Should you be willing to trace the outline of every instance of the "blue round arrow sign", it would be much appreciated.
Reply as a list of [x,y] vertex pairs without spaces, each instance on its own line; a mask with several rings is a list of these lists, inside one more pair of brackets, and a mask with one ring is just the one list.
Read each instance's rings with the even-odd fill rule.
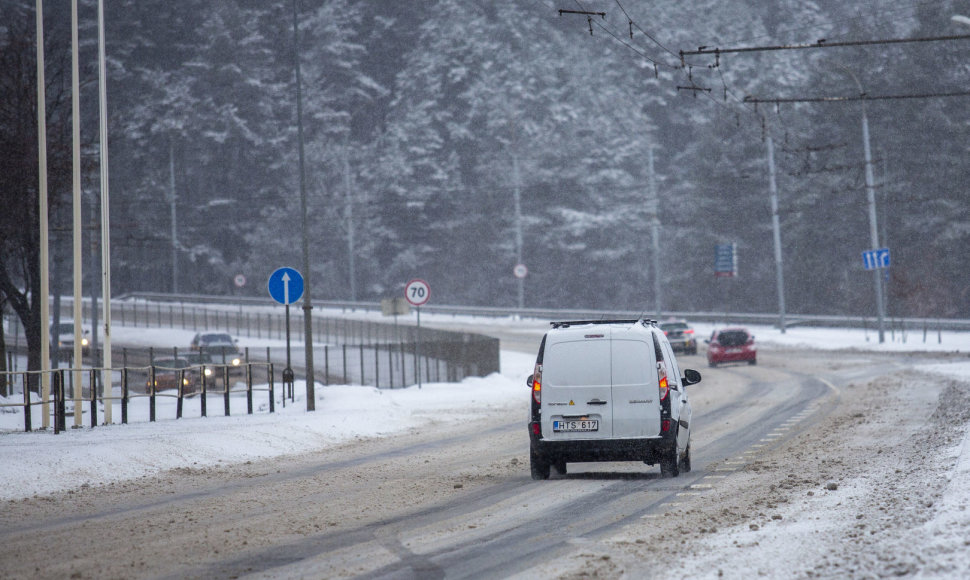
[[300,272],[292,268],[286,267],[281,267],[274,271],[269,278],[267,286],[270,296],[276,301],[285,305],[291,304],[297,301],[302,297],[304,289],[304,280]]

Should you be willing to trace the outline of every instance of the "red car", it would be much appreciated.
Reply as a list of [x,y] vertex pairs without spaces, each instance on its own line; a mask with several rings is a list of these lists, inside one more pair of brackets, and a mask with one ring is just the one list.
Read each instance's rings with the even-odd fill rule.
[[707,357],[709,366],[714,367],[721,363],[734,362],[747,362],[752,365],[757,364],[757,352],[754,342],[754,337],[746,328],[727,328],[719,330],[715,330],[707,341],[708,345]]

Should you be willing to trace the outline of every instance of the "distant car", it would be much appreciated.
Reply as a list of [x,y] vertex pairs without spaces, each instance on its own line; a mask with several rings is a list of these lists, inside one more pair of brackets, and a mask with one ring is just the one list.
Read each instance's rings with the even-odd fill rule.
[[234,366],[239,366],[244,362],[244,358],[238,347],[238,341],[227,333],[197,333],[192,340],[189,347],[192,351],[204,353],[210,355],[212,364],[226,364]]
[[[74,350],[75,335],[73,322],[62,322],[57,325],[51,324],[50,329],[51,347],[56,346],[63,354]],[[82,326],[81,341],[82,351],[85,355],[89,351],[91,336],[91,330]]]
[[180,353],[180,356],[192,367],[205,367],[204,374],[207,377],[211,377],[213,374],[212,366],[214,363],[210,354],[205,352],[189,352],[187,353]]
[[[166,390],[175,390],[179,388],[179,382],[180,376],[182,381],[183,393],[187,394],[196,392],[199,387],[199,374],[197,370],[193,370],[187,360],[183,358],[161,358],[155,360],[153,364],[155,371],[155,392]],[[152,393],[152,384],[151,373],[146,382],[146,393]]]
[[719,364],[731,362],[746,362],[751,365],[757,364],[757,350],[754,343],[754,337],[747,329],[738,327],[715,330],[707,341],[708,345],[707,357],[709,366],[715,367]]
[[663,332],[675,353],[680,352],[687,354],[697,354],[697,341],[694,334],[694,330],[686,320],[671,320],[657,324]]

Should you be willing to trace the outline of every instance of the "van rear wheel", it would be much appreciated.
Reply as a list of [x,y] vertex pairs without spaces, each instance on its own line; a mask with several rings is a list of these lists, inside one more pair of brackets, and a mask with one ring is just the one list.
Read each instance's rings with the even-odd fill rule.
[[680,470],[686,473],[691,472],[691,448],[690,443],[688,443],[683,457],[680,462]]
[[537,480],[547,480],[550,476],[551,465],[539,456],[532,450],[530,450],[530,466],[532,479]]
[[662,451],[659,463],[662,477],[677,477],[679,474],[679,468],[676,444],[676,439],[674,439],[673,443],[669,448]]

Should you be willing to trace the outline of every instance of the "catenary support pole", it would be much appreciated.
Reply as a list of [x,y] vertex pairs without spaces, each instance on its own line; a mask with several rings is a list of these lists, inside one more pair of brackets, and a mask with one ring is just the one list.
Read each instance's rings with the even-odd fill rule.
[[[518,156],[513,154],[513,181],[514,203],[515,237],[516,265],[523,264],[523,229],[521,205],[521,183]],[[525,276],[517,276],[517,305],[520,312],[524,309],[524,290]]]
[[[865,100],[862,100],[862,126],[865,161],[865,174],[867,199],[870,227],[870,238],[871,250],[879,249],[879,242],[877,218],[875,203],[874,180],[873,174],[868,121]],[[879,343],[885,343],[885,310],[883,302],[882,280],[883,270],[878,268],[873,271],[877,308]],[[865,93],[859,83],[860,94]],[[853,75],[854,80],[858,83],[858,79]]]
[[655,317],[659,320],[662,314],[662,287],[660,275],[660,230],[659,207],[659,194],[656,186],[653,147],[648,148],[648,170],[649,174],[651,229],[653,264],[653,277],[655,308]]
[[786,333],[786,314],[784,288],[783,265],[778,204],[778,196],[776,180],[776,172],[774,158],[773,138],[769,134],[766,139],[770,194],[774,245],[774,255],[776,267],[776,281],[779,310],[779,327],[782,334]]
[[174,148],[174,138],[169,134],[169,193],[170,209],[171,231],[171,262],[172,290],[173,294],[179,294],[178,247],[177,222],[177,199],[175,187]]

